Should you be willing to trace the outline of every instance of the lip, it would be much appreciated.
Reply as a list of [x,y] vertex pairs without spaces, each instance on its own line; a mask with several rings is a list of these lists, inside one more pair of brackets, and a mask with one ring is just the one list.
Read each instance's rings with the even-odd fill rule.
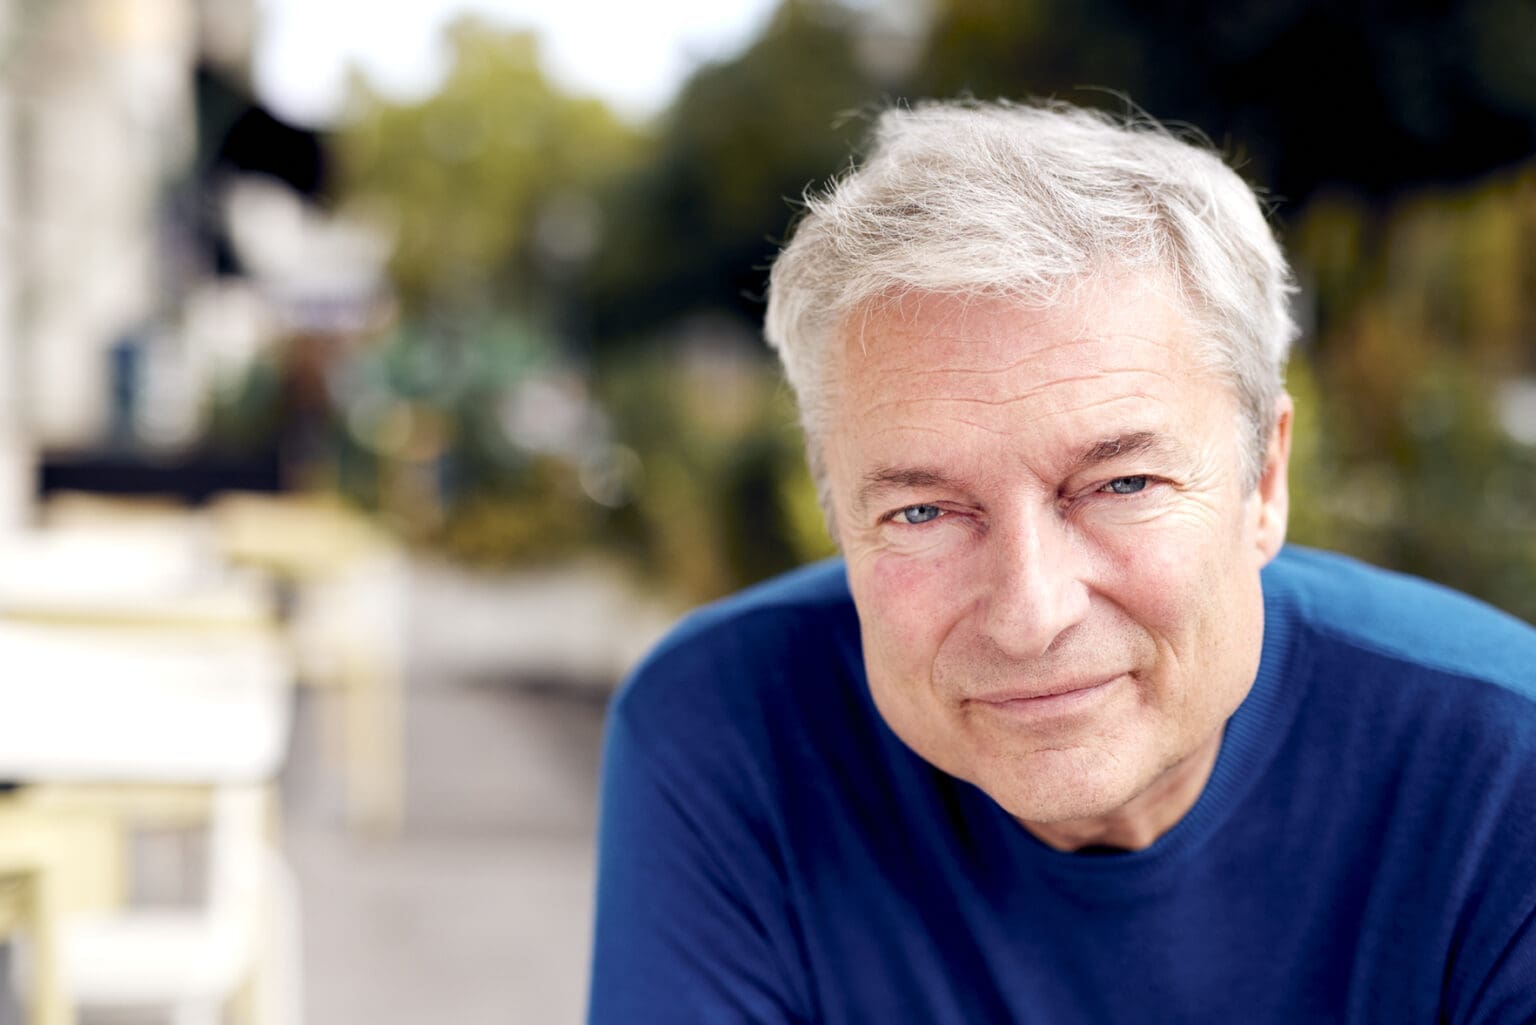
[[1093,703],[1106,694],[1120,681],[1126,678],[1127,674],[1121,673],[1112,676],[1063,684],[1040,690],[1023,690],[992,693],[970,699],[968,703],[982,706],[1014,717],[1031,718],[1045,718],[1072,713]]

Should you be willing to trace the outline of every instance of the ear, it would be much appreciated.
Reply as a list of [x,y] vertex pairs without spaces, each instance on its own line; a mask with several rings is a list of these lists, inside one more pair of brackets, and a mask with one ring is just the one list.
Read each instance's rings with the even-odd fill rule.
[[1262,560],[1264,565],[1277,554],[1284,543],[1288,521],[1289,500],[1287,479],[1293,415],[1293,402],[1288,394],[1283,393],[1277,400],[1264,464],[1254,497],[1258,504],[1255,543]]

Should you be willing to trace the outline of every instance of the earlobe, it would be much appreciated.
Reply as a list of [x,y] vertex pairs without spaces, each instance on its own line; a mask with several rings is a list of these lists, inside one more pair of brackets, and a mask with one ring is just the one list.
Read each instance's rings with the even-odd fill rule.
[[1259,505],[1255,540],[1264,563],[1273,558],[1283,545],[1287,529],[1289,500],[1287,479],[1294,409],[1292,398],[1283,392],[1276,403],[1268,448],[1256,495]]

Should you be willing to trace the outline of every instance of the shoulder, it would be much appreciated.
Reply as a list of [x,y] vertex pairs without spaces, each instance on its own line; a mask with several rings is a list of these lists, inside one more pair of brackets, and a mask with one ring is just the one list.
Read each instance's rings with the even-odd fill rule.
[[[1415,764],[1446,771],[1445,780],[1502,779],[1532,800],[1536,795],[1536,628],[1480,601],[1428,581],[1378,569],[1338,555],[1289,548],[1264,571],[1267,626],[1288,637],[1285,675],[1315,736],[1328,738],[1327,749],[1364,760],[1377,759],[1391,778],[1402,780],[1403,766]],[[1445,800],[1469,804],[1458,782]]]
[[805,618],[832,613],[852,604],[842,559],[828,559],[783,574],[690,613],[668,634],[640,667],[642,672],[654,662],[667,660],[681,653],[710,649],[741,640],[744,634],[757,635],[789,627]]
[[615,713],[623,718],[656,714],[689,718],[740,711],[762,704],[765,690],[805,691],[807,678],[823,680],[858,663],[857,620],[841,559],[830,559],[797,569],[688,614],[630,674],[616,698]]
[[1419,667],[1429,672],[1484,680],[1536,701],[1536,628],[1477,599],[1429,581],[1377,568],[1338,554],[1288,545],[1262,574],[1268,613],[1292,618],[1312,640],[1328,642],[1397,664]]

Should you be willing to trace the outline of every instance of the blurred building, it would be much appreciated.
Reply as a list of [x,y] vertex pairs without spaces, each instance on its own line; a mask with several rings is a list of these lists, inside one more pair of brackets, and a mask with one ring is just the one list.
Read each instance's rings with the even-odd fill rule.
[[191,68],[197,56],[198,3],[188,0],[6,0],[0,6],[5,54],[3,171],[6,186],[7,362],[14,372],[7,405],[14,422],[41,445],[75,447],[94,443],[109,429],[112,350],[157,321],[162,269],[159,206],[168,181],[184,166],[194,146]]
[[[0,0],[0,514],[0,526],[21,516],[33,480],[116,490],[186,492],[174,466],[208,458],[200,449],[210,395],[288,333],[323,332],[377,300],[386,245],[354,232],[337,244],[332,227],[310,202],[324,189],[324,141],[316,132],[282,123],[253,100],[246,85],[256,20],[253,0]],[[210,486],[273,483],[271,466],[256,472],[201,465]]]

